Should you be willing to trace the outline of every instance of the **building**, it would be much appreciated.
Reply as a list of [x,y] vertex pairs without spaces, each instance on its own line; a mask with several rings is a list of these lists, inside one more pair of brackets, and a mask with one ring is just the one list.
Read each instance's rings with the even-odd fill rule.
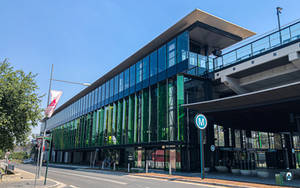
[[[171,166],[174,170],[191,171],[199,171],[199,131],[194,124],[194,118],[197,113],[204,113],[208,119],[208,126],[204,132],[204,154],[205,167],[212,169],[239,169],[252,170],[260,168],[291,169],[299,168],[300,160],[299,120],[300,116],[300,23],[296,22],[282,28],[280,32],[275,31],[222,55],[221,50],[256,34],[248,30],[202,11],[196,9],[99,79],[57,109],[47,123],[53,135],[53,147],[51,161],[61,163],[87,164],[94,163],[100,166],[109,167],[115,162],[118,167],[127,167],[128,163],[137,168],[144,168],[147,160],[150,168],[167,169]],[[215,151],[210,148],[215,145]]]

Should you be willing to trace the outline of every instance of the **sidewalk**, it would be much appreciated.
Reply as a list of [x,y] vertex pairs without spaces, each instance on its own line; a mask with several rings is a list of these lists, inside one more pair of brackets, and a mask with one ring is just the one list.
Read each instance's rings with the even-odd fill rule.
[[[236,175],[228,173],[221,173],[213,172],[204,174],[206,178],[202,181],[200,177],[200,173],[173,172],[173,175],[168,175],[168,171],[156,170],[149,170],[149,173],[127,173],[115,171],[107,170],[101,170],[98,168],[92,169],[88,166],[80,165],[75,165],[55,164],[51,164],[51,166],[56,167],[64,167],[76,169],[82,171],[93,172],[97,173],[101,172],[101,173],[105,172],[122,173],[122,175],[126,175],[144,177],[153,178],[166,179],[170,181],[181,181],[194,183],[198,183],[217,186],[232,187],[280,187],[275,184],[275,177],[265,178],[260,178],[252,176],[248,176]],[[290,187],[300,187],[300,180],[296,179],[291,181],[284,181],[283,186]]]
[[[245,187],[266,188],[281,187],[285,187],[283,186],[270,185],[263,183],[258,183],[246,182],[234,180],[227,180],[212,178],[206,178],[202,180],[200,177],[184,176],[175,175],[171,175],[156,173],[136,173],[138,174],[133,174],[134,176],[145,177],[154,178],[165,179],[171,181],[181,181],[186,182],[197,183],[207,185],[217,186],[232,187]],[[293,186],[284,186],[287,187],[295,187]]]
[[[3,188],[11,188],[16,187],[21,188],[19,187],[26,188],[33,188],[35,183],[35,175],[26,171],[16,168],[15,169],[15,174],[13,175],[7,175],[3,176],[2,181],[0,179],[0,187]],[[43,185],[44,181],[44,178],[42,177],[36,181],[36,187],[38,188],[43,187],[43,188],[47,187],[52,188],[56,187],[60,184],[59,183],[53,180],[49,179],[47,179],[47,185],[45,186]]]

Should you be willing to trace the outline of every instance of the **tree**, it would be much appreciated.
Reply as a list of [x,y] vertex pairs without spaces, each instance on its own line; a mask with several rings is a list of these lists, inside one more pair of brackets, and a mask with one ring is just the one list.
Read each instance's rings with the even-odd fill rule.
[[37,91],[38,87],[35,80],[36,75],[32,73],[25,74],[22,70],[14,70],[12,66],[5,60],[4,62],[0,62],[0,150],[4,151],[9,149],[13,150],[14,144],[21,144],[25,142],[27,138],[28,134],[31,130],[31,126],[37,126],[38,122],[42,118],[40,105],[42,96],[37,95]]

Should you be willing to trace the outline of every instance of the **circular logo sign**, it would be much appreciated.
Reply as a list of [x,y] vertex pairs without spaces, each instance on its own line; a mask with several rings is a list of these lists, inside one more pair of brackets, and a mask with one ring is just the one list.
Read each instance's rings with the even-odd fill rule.
[[200,129],[205,129],[207,126],[207,118],[202,114],[198,114],[194,117],[196,118],[194,119],[196,127]]
[[211,145],[210,148],[213,153],[215,150],[215,146],[213,145]]
[[286,180],[290,181],[291,179],[292,181],[292,173],[291,172],[287,172],[286,175]]

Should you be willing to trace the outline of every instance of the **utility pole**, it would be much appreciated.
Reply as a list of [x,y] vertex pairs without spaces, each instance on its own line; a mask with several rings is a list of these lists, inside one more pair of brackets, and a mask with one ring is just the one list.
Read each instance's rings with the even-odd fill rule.
[[[45,124],[43,133],[43,137],[41,149],[40,156],[40,161],[37,175],[38,179],[40,176],[40,172],[42,164],[43,158],[44,149],[45,143],[45,138],[44,138],[46,135],[47,120],[47,116],[45,119]],[[50,78],[49,87],[48,96],[47,100],[47,104],[46,106],[50,105],[49,104],[50,98],[51,89],[53,72],[53,65],[52,63],[51,70]]]
[[282,44],[282,38],[280,30],[281,29],[280,20],[280,14],[283,12],[281,12],[283,8],[279,7],[276,7],[277,14],[278,28],[280,40],[280,44]]

